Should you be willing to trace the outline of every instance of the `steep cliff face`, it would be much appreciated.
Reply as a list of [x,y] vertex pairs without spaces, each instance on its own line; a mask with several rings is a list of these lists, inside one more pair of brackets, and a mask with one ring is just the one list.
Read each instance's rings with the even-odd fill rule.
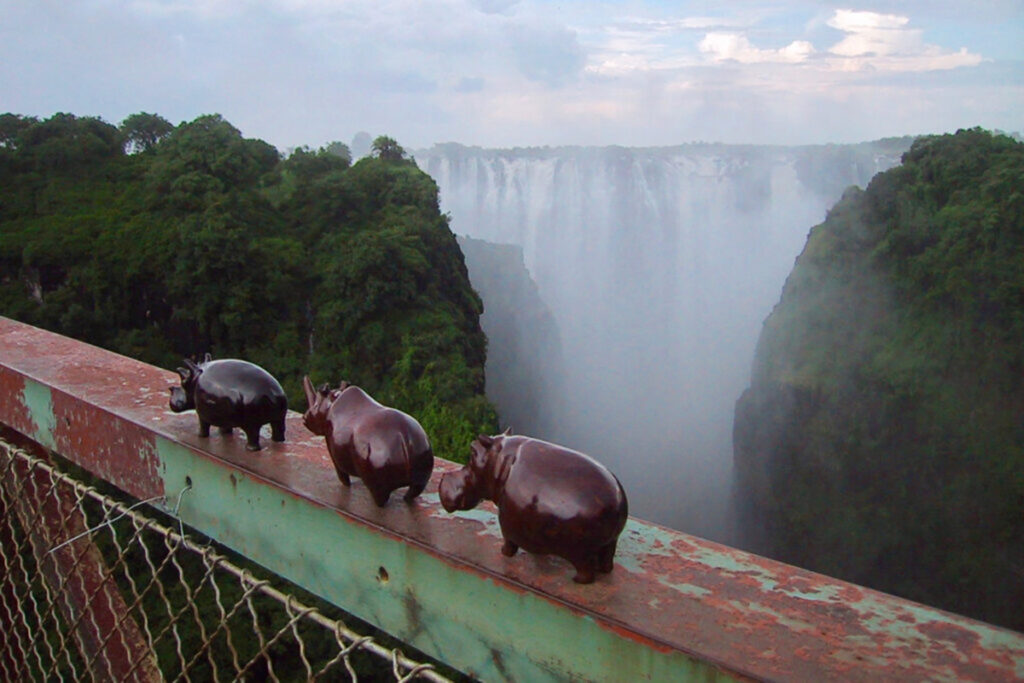
[[1024,467],[1024,179],[1024,144],[974,130],[917,141],[898,167],[876,177],[864,192],[851,189],[812,232],[758,341],[751,384],[736,405],[734,439],[737,491],[747,543],[758,551],[827,573],[1018,629],[1024,624]]
[[[808,233],[849,184],[865,184],[874,173],[895,164],[910,140],[893,140],[865,145],[792,148],[703,145],[642,149],[612,147],[493,150],[446,145],[415,153],[416,162],[438,182],[442,204],[457,234],[521,247],[525,264],[560,331],[563,355],[546,359],[548,367],[562,366],[562,378],[536,399],[537,418],[559,413],[558,420],[516,422],[516,430],[560,441],[596,456],[615,470],[631,495],[631,510],[647,518],[723,541],[731,475],[731,426],[734,403],[746,384],[758,331]],[[488,382],[520,372],[517,368],[491,365]],[[548,354],[545,344],[532,341],[539,354]],[[534,332],[528,327],[519,332],[526,341]],[[487,292],[482,292],[486,312],[490,307]]]
[[510,427],[518,433],[521,429],[551,434],[563,415],[563,408],[543,399],[552,395],[564,380],[564,362],[559,331],[552,314],[542,299],[524,263],[522,249],[515,245],[496,244],[463,236],[458,240],[464,254],[471,282],[486,304],[479,322],[488,340],[486,371],[486,393],[498,410],[503,428]]

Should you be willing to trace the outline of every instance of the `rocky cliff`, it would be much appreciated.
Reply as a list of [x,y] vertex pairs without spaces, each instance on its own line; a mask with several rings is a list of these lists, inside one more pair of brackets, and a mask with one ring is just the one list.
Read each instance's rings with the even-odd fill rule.
[[1024,435],[1024,144],[979,130],[917,140],[898,167],[876,176],[864,191],[849,189],[822,224],[814,227],[759,338],[750,386],[735,406],[734,445],[737,492],[747,544],[766,555],[1020,630],[1024,624]]
[[488,341],[486,371],[486,393],[498,410],[503,428],[526,429],[532,433],[552,434],[564,415],[564,408],[547,400],[564,381],[564,365],[560,335],[553,316],[540,296],[535,283],[524,265],[522,249],[516,245],[496,244],[463,236],[458,242],[464,254],[471,282],[486,304],[480,322]]

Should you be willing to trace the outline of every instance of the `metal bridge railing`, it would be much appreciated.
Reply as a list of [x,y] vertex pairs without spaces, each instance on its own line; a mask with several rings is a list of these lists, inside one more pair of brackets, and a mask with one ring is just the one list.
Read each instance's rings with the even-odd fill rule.
[[[584,587],[571,581],[571,566],[562,559],[521,552],[510,558],[500,552],[502,531],[493,505],[450,515],[438,499],[440,480],[459,465],[437,457],[430,483],[417,500],[378,507],[362,482],[345,488],[338,480],[322,441],[305,429],[300,413],[288,413],[288,440],[251,454],[241,438],[197,436],[195,417],[168,411],[166,387],[180,380],[171,372],[0,316],[0,437],[24,450],[0,448],[0,680],[279,680],[336,679],[473,678],[490,681],[820,681],[1024,681],[1024,635],[631,518],[619,539],[613,572]],[[409,660],[393,650],[400,647],[422,663],[433,657],[433,669]]]
[[[360,677],[447,681],[432,664],[418,662],[325,614],[332,606],[312,607],[295,596],[296,589],[277,577],[264,579],[214,546],[186,535],[180,523],[154,510],[152,516],[139,509],[149,501],[123,502],[120,492],[98,490],[104,484],[88,485],[89,475],[59,471],[52,464],[0,439],[0,630],[0,678],[7,680],[197,680],[356,680]],[[164,504],[170,509],[189,493],[187,487]]]

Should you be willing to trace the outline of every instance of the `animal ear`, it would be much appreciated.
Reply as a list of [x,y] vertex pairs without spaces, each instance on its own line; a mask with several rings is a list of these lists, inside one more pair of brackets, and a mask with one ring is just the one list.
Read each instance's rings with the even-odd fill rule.
[[502,432],[502,436],[508,436],[512,434],[512,428],[513,427],[509,426]]
[[490,448],[494,444],[495,440],[493,437],[483,434],[477,436],[477,441],[486,448]]
[[204,363],[209,363],[212,359],[212,355],[208,352],[207,352],[204,357]]

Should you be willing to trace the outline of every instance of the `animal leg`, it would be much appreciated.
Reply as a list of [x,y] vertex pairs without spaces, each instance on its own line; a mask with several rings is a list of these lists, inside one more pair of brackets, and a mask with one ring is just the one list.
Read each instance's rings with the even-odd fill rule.
[[261,450],[261,447],[259,439],[259,426],[253,427],[245,428],[247,439],[246,449],[250,451],[257,451]]
[[375,502],[378,507],[384,507],[388,501],[391,492],[389,490],[383,489],[377,486],[368,486],[368,487]]
[[596,558],[592,556],[581,560],[570,560],[575,568],[577,573],[573,578],[573,582],[584,584],[592,583],[595,579],[595,566],[597,562]]
[[597,559],[598,571],[605,573],[611,572],[614,567],[614,555],[616,551],[617,543],[617,538],[599,550]]
[[283,442],[285,439],[285,419],[282,417],[281,419],[271,423],[272,433],[272,440],[276,442]]
[[409,486],[404,497],[405,501],[411,501],[423,492],[426,486],[426,482],[413,483]]
[[519,549],[518,545],[507,539],[505,539],[503,545],[501,549],[502,554],[506,556],[511,557],[515,555]]
[[332,464],[333,464],[338,477],[341,482],[345,487],[349,487],[351,483],[349,475],[344,471],[335,458],[333,454],[329,452]]
[[409,477],[411,483],[406,494],[405,499],[409,502],[421,493],[429,482],[430,477],[433,467],[434,459],[432,450],[428,450],[424,452],[411,457],[412,465]]
[[198,435],[201,437],[209,437],[210,431],[210,424],[200,419],[199,422],[199,431]]

